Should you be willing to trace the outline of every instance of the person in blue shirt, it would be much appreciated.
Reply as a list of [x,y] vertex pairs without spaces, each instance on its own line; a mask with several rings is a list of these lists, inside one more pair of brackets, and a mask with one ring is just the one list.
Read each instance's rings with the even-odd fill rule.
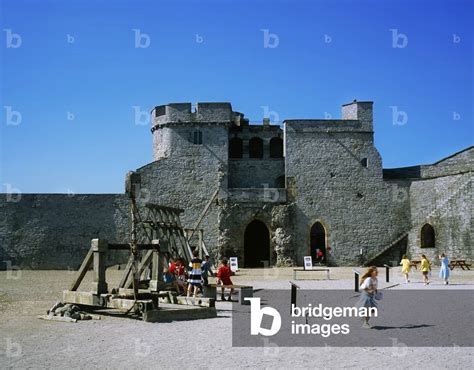
[[209,255],[206,255],[204,260],[201,265],[201,275],[203,283],[203,286],[207,286],[208,284],[208,275],[213,276],[214,274],[211,268],[210,257]]

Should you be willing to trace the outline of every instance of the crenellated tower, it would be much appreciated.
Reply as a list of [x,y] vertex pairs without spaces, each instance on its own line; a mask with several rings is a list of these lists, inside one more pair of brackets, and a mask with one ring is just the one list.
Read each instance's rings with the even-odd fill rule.
[[227,136],[228,128],[233,119],[234,114],[230,103],[197,103],[195,107],[190,103],[172,103],[155,107],[151,112],[152,116],[153,150],[154,160],[171,157],[216,156],[220,161],[227,162]]

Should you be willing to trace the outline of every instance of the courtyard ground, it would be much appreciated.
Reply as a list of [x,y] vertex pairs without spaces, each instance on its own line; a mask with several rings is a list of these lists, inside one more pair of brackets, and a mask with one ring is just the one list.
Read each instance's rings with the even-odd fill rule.
[[[60,298],[62,290],[67,289],[76,275],[73,271],[23,271],[0,271],[0,368],[32,367],[37,368],[51,367],[78,368],[220,368],[224,367],[331,368],[472,368],[474,363],[474,352],[472,347],[407,348],[391,347],[333,347],[299,348],[284,347],[246,348],[232,347],[232,304],[227,302],[217,302],[218,317],[211,319],[165,323],[147,323],[131,319],[103,316],[101,320],[86,321],[75,323],[50,322],[37,319],[36,315],[43,314]],[[462,271],[456,268],[452,273],[451,285],[445,286],[437,278],[437,270],[433,271],[433,283],[425,287],[421,282],[421,274],[416,270],[409,285],[404,284],[398,269],[393,269],[390,284],[384,283],[384,270],[380,271],[381,286],[400,284],[390,289],[474,289],[474,271]],[[292,268],[268,268],[264,269],[243,269],[233,279],[235,283],[251,284],[255,289],[289,289],[292,278]],[[297,280],[300,287],[308,289],[353,289],[353,276],[352,267],[331,268],[331,280],[324,280],[325,273],[314,273],[319,280]],[[108,282],[118,282],[122,272],[112,268],[107,271]],[[84,282],[86,288],[92,277],[88,274]]]

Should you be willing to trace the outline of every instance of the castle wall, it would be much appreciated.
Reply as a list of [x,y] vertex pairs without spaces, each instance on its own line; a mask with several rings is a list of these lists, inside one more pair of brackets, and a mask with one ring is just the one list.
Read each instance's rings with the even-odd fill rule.
[[262,188],[268,187],[271,188],[284,187],[285,166],[284,159],[273,159],[229,159],[229,179],[228,188],[251,188],[253,187]]
[[[129,221],[128,210],[128,201],[125,195],[117,194],[84,194],[78,195],[56,194],[22,194],[20,199],[17,195],[0,194],[0,211],[2,215],[0,219],[0,269],[6,269],[8,265],[24,268],[41,269],[68,269],[75,270],[79,267],[91,245],[91,238],[102,238],[114,242],[123,242],[128,240]],[[124,257],[122,252],[111,253],[107,263],[112,264],[122,262]]]
[[[272,158],[270,151],[270,143],[273,138],[283,139],[283,132],[279,126],[266,124],[262,125],[250,125],[245,120],[238,126],[234,125],[229,128],[229,139],[238,138],[242,140],[242,158],[229,158],[229,188],[250,188],[254,187],[261,188],[267,187],[271,188],[284,187],[285,165],[283,157],[279,158]],[[263,143],[263,158],[250,158],[250,152],[249,143],[252,138],[260,138]]]
[[[398,198],[398,184],[386,184],[382,178],[382,168],[380,156],[373,144],[373,133],[367,130],[368,124],[352,120],[306,121],[286,121],[286,168],[289,199],[294,198],[295,205],[294,218],[295,230],[294,234],[297,262],[301,264],[304,255],[310,254],[310,227],[318,220],[326,227],[327,245],[332,249],[332,262],[336,264],[354,264],[374,254],[399,236],[401,232],[409,227],[409,219],[406,214],[408,197]],[[361,158],[367,158],[368,168],[361,165]],[[363,256],[359,257],[361,248]]]
[[[304,256],[310,254],[310,229],[317,220],[326,228],[326,246],[331,248],[330,262],[339,265],[364,263],[372,259],[389,262],[399,259],[400,252],[408,244],[408,252],[416,258],[422,252],[432,258],[443,251],[451,257],[472,259],[472,173],[474,169],[474,151],[472,147],[430,165],[383,170],[380,156],[373,143],[372,102],[355,102],[342,107],[343,120],[285,120],[285,131],[274,125],[250,125],[241,113],[233,112],[229,103],[199,103],[194,111],[189,103],[158,106],[152,112],[154,157],[155,161],[136,170],[141,176],[141,188],[138,201],[155,203],[184,209],[181,219],[185,228],[193,228],[208,204],[209,208],[198,227],[204,229],[204,241],[212,256],[237,256],[244,266],[244,233],[251,220],[259,220],[265,224],[270,234],[270,264],[287,265],[296,262],[301,265]],[[52,194],[22,194],[19,202],[16,195],[0,194],[0,270],[12,266],[35,268],[63,268],[76,269],[83,259],[93,238],[103,238],[113,242],[128,242],[129,224],[128,198],[125,194],[82,195]],[[434,226],[437,240],[435,249],[420,249],[420,228],[427,221]],[[284,137],[285,158],[270,158],[270,139]],[[243,140],[243,154],[241,159],[229,159],[229,140],[235,137]],[[254,136],[263,139],[263,158],[249,158],[249,142]],[[124,252],[117,252],[109,258],[108,264],[123,262]],[[391,246],[393,242],[400,239],[404,245]],[[209,203],[217,189],[219,195]]]
[[439,161],[432,165],[421,166],[421,177],[426,178],[450,175],[458,173],[462,173],[468,171],[472,171],[474,168],[474,148],[472,147],[457,153],[456,153],[449,157]]
[[443,176],[452,175],[474,170],[474,147],[470,147],[441,160],[431,165],[422,165],[407,167],[388,169],[383,170],[385,178],[392,179],[426,179]]
[[[254,193],[251,201],[235,201],[239,199],[232,196],[225,202],[221,206],[220,228],[222,243],[220,254],[228,257],[235,256],[239,258],[239,266],[246,266],[245,253],[245,241],[244,237],[246,229],[252,220],[257,220],[263,222],[266,226],[268,230],[270,240],[269,247],[269,259],[260,261],[260,267],[267,267],[270,265],[286,266],[294,264],[294,250],[293,241],[291,237],[293,228],[292,210],[290,205],[284,204],[286,197],[283,191],[275,189],[267,189],[274,192],[272,199],[262,193],[258,198]],[[260,249],[266,246],[259,245]]]
[[[163,127],[155,131],[154,136],[162,130],[169,130],[168,141],[164,144],[170,148],[170,155],[136,170],[141,176],[143,200],[162,205],[182,208],[185,212],[180,216],[185,229],[194,227],[204,209],[216,190],[220,189],[218,196],[211,205],[199,227],[204,229],[204,241],[209,250],[216,250],[219,236],[219,208],[217,204],[219,199],[226,198],[228,164],[228,141],[227,124],[223,123],[201,124],[189,124],[184,123]],[[193,134],[198,129],[202,134],[202,144],[193,144]]]
[[[413,226],[410,231],[408,238],[408,253],[414,259],[419,259],[422,253],[437,263],[436,255],[443,253],[452,258],[462,258],[472,260],[473,256],[472,243],[473,218],[472,197],[472,171],[462,174],[445,176],[429,179],[413,181],[410,187],[410,209]],[[434,227],[436,240],[435,248],[421,248],[421,228],[427,222]]]
[[[405,183],[408,187],[406,194],[409,200],[408,206],[411,225],[408,231],[408,252],[413,259],[420,259],[420,254],[424,254],[437,263],[436,256],[444,252],[450,257],[457,258],[472,259],[472,173],[474,169],[474,148],[470,147],[441,160],[432,165],[424,165],[384,170],[384,177],[394,179],[389,182]],[[435,248],[421,248],[421,229],[426,222],[434,227],[436,240]]]

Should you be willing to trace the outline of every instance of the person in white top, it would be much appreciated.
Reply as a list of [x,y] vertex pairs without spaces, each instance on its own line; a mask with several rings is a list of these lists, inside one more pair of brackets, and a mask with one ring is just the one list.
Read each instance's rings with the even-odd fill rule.
[[[360,282],[360,287],[362,290],[361,296],[358,305],[360,307],[377,307],[376,297],[378,286],[378,282],[377,278],[378,272],[376,266],[370,266],[367,270],[362,276]],[[364,318],[363,328],[370,328],[369,322],[370,314]]]

